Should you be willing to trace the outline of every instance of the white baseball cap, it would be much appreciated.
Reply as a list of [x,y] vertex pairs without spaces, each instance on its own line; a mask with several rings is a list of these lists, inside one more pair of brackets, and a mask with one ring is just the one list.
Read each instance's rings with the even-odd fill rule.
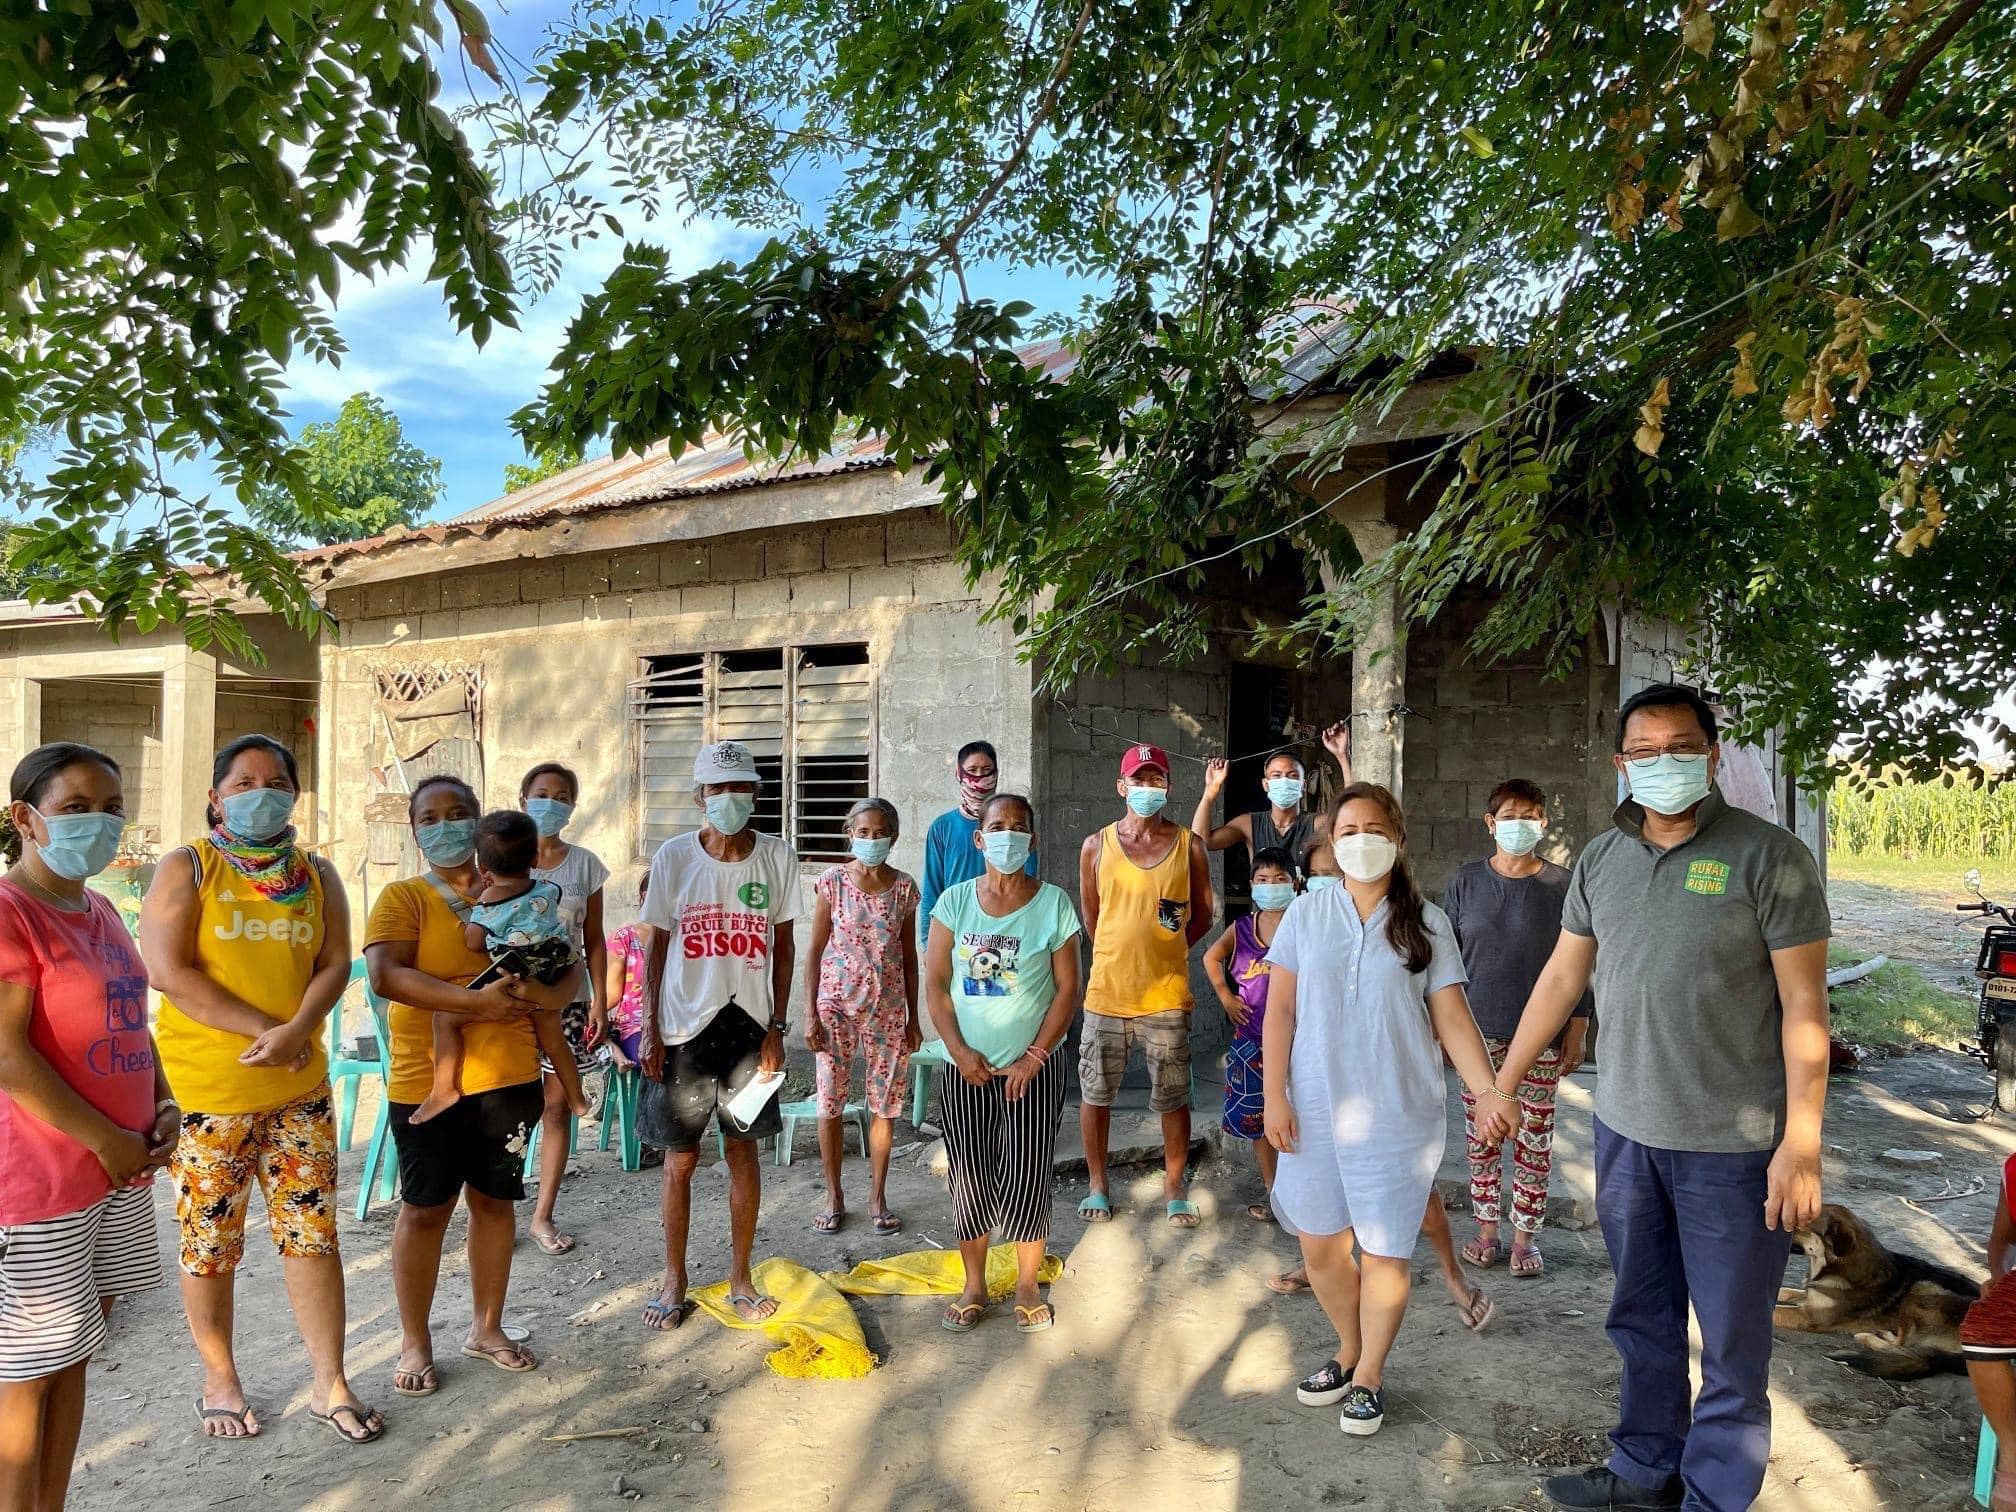
[[702,748],[696,756],[692,778],[696,785],[748,782],[760,784],[761,779],[753,755],[745,746],[733,741],[722,741]]

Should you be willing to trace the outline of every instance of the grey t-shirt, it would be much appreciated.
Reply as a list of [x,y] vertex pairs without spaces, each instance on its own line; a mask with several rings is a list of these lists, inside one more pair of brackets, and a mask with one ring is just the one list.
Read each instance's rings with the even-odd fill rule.
[[[1454,927],[1469,977],[1468,999],[1479,1029],[1488,1039],[1513,1039],[1530,993],[1558,940],[1570,871],[1544,860],[1538,873],[1522,878],[1507,878],[1494,869],[1487,858],[1462,865],[1446,886],[1441,902]],[[1574,1010],[1574,1017],[1586,1017],[1591,1007],[1587,993]]]
[[1781,1040],[1782,1013],[1770,953],[1828,938],[1832,928],[1823,886],[1814,858],[1791,832],[1729,804],[1714,790],[1699,809],[1695,834],[1663,853],[1641,837],[1642,809],[1628,801],[1617,810],[1615,828],[1592,841],[1574,868],[1563,912],[1563,928],[1597,941],[1593,991],[1599,1024],[1596,1115],[1612,1130],[1642,1144],[1669,1150],[1737,1152],[1773,1149],[1782,1137],[1785,1119],[1785,1071]]

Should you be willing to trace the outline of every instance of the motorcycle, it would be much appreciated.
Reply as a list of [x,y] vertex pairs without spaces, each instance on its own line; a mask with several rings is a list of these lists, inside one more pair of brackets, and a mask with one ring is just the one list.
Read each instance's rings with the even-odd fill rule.
[[1981,872],[1971,869],[1962,881],[1977,901],[1956,905],[1956,912],[1980,915],[1987,923],[1975,964],[1975,974],[1982,984],[1978,1007],[1976,1045],[1973,1052],[1992,1068],[1995,1078],[1995,1106],[2003,1112],[2016,1112],[2016,909],[1990,901],[1981,891]]

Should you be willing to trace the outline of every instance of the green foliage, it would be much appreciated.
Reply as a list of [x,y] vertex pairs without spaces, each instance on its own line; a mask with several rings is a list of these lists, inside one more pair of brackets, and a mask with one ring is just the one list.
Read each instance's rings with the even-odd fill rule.
[[529,464],[507,463],[504,468],[504,490],[506,494],[515,492],[575,467],[584,459],[579,446],[555,444],[539,448]]
[[[1830,991],[1834,1035],[1851,1043],[1872,1048],[1910,1047],[1924,1042],[1950,1049],[1975,1036],[1975,1002],[1935,985],[1920,969],[1894,960],[1869,976]],[[1830,957],[1830,965],[1850,964]]]
[[359,392],[346,400],[334,421],[309,423],[294,442],[303,480],[299,494],[275,486],[259,491],[248,509],[253,523],[285,546],[299,545],[304,538],[322,544],[363,539],[414,523],[438,500],[442,487],[440,461],[405,439],[401,422],[375,395]]
[[[8,9],[0,41],[0,435],[47,427],[56,449],[48,470],[9,489],[28,518],[11,564],[35,572],[31,595],[45,600],[87,595],[108,625],[178,623],[191,641],[255,655],[229,606],[235,591],[264,600],[302,627],[318,616],[280,544],[212,498],[188,496],[167,480],[173,462],[203,458],[245,506],[272,490],[300,498],[308,479],[282,428],[282,367],[295,358],[336,362],[343,348],[327,312],[345,271],[370,278],[422,255],[458,323],[478,340],[513,317],[510,274],[491,224],[489,184],[453,122],[435,103],[441,24],[431,0],[362,5],[306,0],[53,0]],[[453,18],[477,67],[487,62],[473,5],[456,0]]]
[[1990,776],[1976,769],[1947,771],[1933,780],[1912,781],[1890,774],[1872,781],[1857,773],[1837,781],[1828,799],[1829,851],[1834,854],[1946,860],[1977,863],[2016,861],[2016,782]]
[[[1177,657],[1202,646],[1197,600],[1208,558],[1300,563],[1311,592],[1284,636],[1309,653],[1347,643],[1371,597],[1396,585],[1416,617],[1479,585],[1503,592],[1471,650],[1579,655],[1606,599],[1687,623],[1694,674],[1740,703],[1740,733],[1781,725],[1794,764],[1825,767],[1839,736],[1850,758],[1936,770],[2005,687],[2016,624],[2015,144],[2010,129],[2016,31],[2001,0],[1748,0],[1727,4],[1256,0],[1207,7],[1040,0],[838,6],[827,0],[724,0],[679,23],[645,0],[593,0],[554,36],[538,78],[544,98],[499,124],[500,150],[556,171],[509,206],[527,268],[550,279],[566,246],[683,185],[693,209],[771,232],[756,256],[674,280],[661,250],[636,244],[570,332],[550,386],[519,423],[532,446],[608,437],[619,451],[739,425],[755,449],[819,449],[850,418],[927,463],[959,525],[965,563],[1003,578],[1002,602],[1054,687],[1126,652]],[[980,263],[1061,269],[1092,292],[1062,328],[1080,360],[1061,381],[1016,360],[1033,312],[969,299],[964,270]],[[1331,505],[1309,491],[1354,443],[1401,416],[1454,442],[1400,441],[1384,471]],[[1286,403],[1285,355],[1320,321],[1345,403]],[[1419,529],[1374,562],[1361,562],[1340,517],[1383,495]],[[614,188],[595,193],[584,164],[599,151]],[[1440,374],[1426,410],[1402,392]]]

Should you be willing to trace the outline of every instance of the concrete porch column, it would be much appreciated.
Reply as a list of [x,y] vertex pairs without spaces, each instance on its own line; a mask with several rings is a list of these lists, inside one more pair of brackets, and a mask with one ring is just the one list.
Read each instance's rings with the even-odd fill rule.
[[[1400,712],[1406,701],[1406,629],[1398,592],[1388,588],[1367,606],[1351,651],[1352,683],[1353,779],[1377,783],[1402,796],[1405,715]],[[1400,531],[1384,518],[1348,517],[1342,520],[1368,565],[1395,545]],[[1325,589],[1335,592],[1340,580],[1327,565],[1322,569]]]
[[215,657],[178,644],[167,649],[162,672],[161,717],[162,753],[161,848],[165,851],[207,831],[205,819],[212,761],[216,752],[215,723],[217,668]]
[[8,760],[8,767],[42,743],[42,687],[38,680],[18,675],[9,682],[4,720],[0,721],[12,734],[12,755]]

